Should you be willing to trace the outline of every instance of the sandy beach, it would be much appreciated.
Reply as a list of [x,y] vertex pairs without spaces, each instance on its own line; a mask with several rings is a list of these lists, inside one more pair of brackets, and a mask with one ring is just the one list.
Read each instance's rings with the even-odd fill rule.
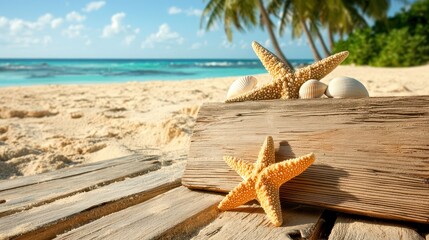
[[[194,125],[200,106],[206,102],[223,102],[229,86],[237,77],[179,81],[129,82],[125,83],[90,85],[57,85],[22,87],[10,87],[0,88],[0,179],[13,178],[41,173],[78,164],[104,160],[129,155],[134,153],[166,155],[175,154],[186,154]],[[429,95],[429,65],[409,68],[385,68],[340,66],[321,81],[327,83],[336,76],[348,76],[360,80],[367,88],[371,97],[384,96]],[[271,80],[267,74],[256,76],[261,83]]]

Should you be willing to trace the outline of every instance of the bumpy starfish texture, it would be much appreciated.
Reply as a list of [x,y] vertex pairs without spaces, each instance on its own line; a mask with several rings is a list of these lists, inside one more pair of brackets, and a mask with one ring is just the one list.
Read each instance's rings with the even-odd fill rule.
[[238,102],[252,100],[283,99],[293,99],[299,97],[299,89],[303,83],[311,79],[315,79],[319,80],[328,74],[346,59],[349,53],[346,51],[341,52],[321,60],[306,67],[299,69],[294,72],[289,68],[275,55],[255,41],[252,44],[253,49],[265,68],[274,80],[260,87],[232,98],[226,100],[225,102]]
[[313,153],[297,158],[281,162],[275,163],[275,152],[273,140],[271,136],[267,136],[259,153],[257,161],[252,164],[241,159],[229,156],[224,157],[225,162],[242,177],[243,181],[236,187],[219,203],[218,208],[221,210],[228,210],[233,209],[254,199],[258,200],[266,213],[269,220],[276,226],[282,225],[282,218],[279,191],[280,186],[294,177],[300,174],[304,171],[314,162],[315,158]]

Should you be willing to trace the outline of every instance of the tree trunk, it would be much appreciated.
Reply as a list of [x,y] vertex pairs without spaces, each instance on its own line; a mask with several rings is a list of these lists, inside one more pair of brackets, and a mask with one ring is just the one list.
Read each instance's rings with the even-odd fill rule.
[[277,56],[292,70],[294,69],[292,65],[287,59],[282,52],[280,48],[277,40],[272,28],[271,21],[269,18],[268,14],[263,4],[262,0],[258,0],[258,6],[262,16],[262,20],[268,32],[270,39],[272,43]]
[[329,57],[330,56],[330,52],[327,47],[325,42],[320,32],[318,27],[317,26],[314,22],[312,22],[313,26],[315,29],[318,37],[321,43],[323,52],[324,52],[325,57]]
[[329,27],[328,30],[328,39],[331,51],[332,53],[334,46],[334,44],[333,31],[331,27]]
[[307,38],[308,41],[312,50],[315,62],[316,61],[320,61],[322,59],[315,45],[314,41],[304,20],[301,17],[300,21]]

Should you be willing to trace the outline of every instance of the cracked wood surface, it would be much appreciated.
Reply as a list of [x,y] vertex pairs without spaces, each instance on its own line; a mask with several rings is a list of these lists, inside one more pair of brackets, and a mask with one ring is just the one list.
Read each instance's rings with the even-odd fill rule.
[[226,155],[237,156],[253,163],[256,159],[260,147],[266,135],[274,136],[277,161],[314,152],[316,156],[316,162],[301,175],[282,186],[281,191],[282,200],[320,206],[343,212],[429,224],[429,96],[415,96],[411,97],[398,97],[351,99],[319,99],[283,101],[279,100],[225,104],[221,103],[211,103],[203,105],[199,113],[193,135],[186,169],[181,183],[189,188],[228,192],[242,180],[221,158]]

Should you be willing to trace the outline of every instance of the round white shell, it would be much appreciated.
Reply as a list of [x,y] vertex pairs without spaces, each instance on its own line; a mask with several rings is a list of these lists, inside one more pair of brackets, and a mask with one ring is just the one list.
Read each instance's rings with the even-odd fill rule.
[[255,87],[257,83],[257,79],[255,77],[251,76],[244,76],[235,80],[231,85],[227,93],[227,99],[229,99],[235,97],[251,90]]
[[369,97],[368,91],[367,90],[363,84],[357,80],[353,78],[347,77],[339,77],[332,79],[328,84],[328,86],[325,93],[328,97],[335,98],[360,98]]
[[328,86],[325,84],[319,81],[314,79],[311,79],[307,81],[300,87],[299,93],[299,97],[304,99],[311,98],[319,98],[323,96]]

